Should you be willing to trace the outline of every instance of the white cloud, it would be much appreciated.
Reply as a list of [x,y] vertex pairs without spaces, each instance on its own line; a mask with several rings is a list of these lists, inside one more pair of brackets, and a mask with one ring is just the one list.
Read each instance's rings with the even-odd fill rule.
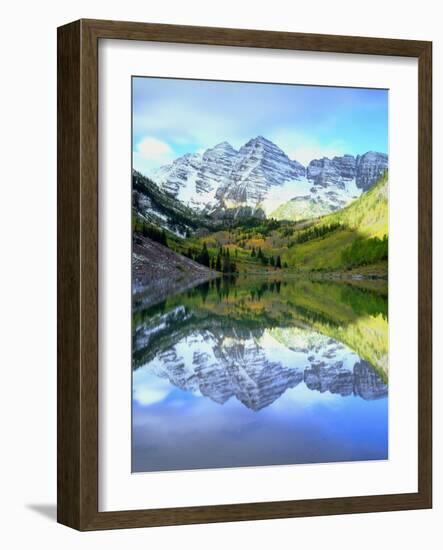
[[169,394],[172,388],[168,380],[156,377],[155,375],[150,374],[149,370],[145,368],[141,368],[134,371],[133,378],[133,397],[140,405],[145,406],[153,404],[162,400]]
[[137,152],[143,157],[149,159],[155,159],[168,157],[172,154],[172,150],[170,146],[165,142],[153,137],[146,137],[137,144]]
[[167,142],[161,140],[150,136],[147,136],[137,143],[136,147],[133,153],[133,167],[138,171],[145,175],[150,176],[161,166],[172,162],[175,156],[174,152]]

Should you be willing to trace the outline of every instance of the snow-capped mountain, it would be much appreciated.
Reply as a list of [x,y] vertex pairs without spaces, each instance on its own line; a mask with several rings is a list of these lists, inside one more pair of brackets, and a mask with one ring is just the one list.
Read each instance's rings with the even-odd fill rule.
[[154,181],[166,192],[195,210],[208,213],[223,212],[248,207],[250,212],[280,219],[296,219],[313,217],[331,212],[342,208],[372,186],[388,167],[388,158],[385,154],[370,151],[361,156],[345,155],[331,159],[325,158],[312,160],[306,168],[295,160],[290,159],[284,151],[268,139],[259,136],[250,140],[237,151],[228,142],[223,142],[201,153],[188,154],[178,158],[172,164],[161,167],[153,176]]

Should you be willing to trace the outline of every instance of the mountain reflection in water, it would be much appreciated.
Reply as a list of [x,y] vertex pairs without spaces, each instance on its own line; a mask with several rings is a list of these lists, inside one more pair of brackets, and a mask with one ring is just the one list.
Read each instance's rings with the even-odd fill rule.
[[387,299],[383,292],[356,289],[348,285],[302,281],[218,281],[193,288],[145,310],[142,304],[134,303],[133,356],[133,471],[144,471],[358,460],[386,459],[388,451],[387,409]]

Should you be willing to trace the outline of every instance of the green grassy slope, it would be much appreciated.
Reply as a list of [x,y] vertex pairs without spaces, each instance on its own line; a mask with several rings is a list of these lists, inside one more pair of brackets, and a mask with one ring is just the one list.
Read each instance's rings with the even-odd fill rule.
[[388,172],[368,191],[359,198],[346,207],[321,219],[317,224],[322,225],[336,223],[347,225],[350,229],[357,230],[362,236],[371,237],[382,237],[388,234]]
[[323,217],[311,225],[309,229],[340,224],[340,228],[321,237],[308,240],[302,243],[296,243],[283,254],[283,259],[291,266],[295,266],[301,270],[339,270],[351,267],[350,263],[343,258],[343,252],[357,240],[362,243],[368,239],[381,238],[388,235],[388,200],[387,196],[388,177],[386,173],[375,186],[347,207],[339,211]]
[[289,201],[281,205],[271,213],[270,217],[280,220],[286,220],[297,221],[305,219],[310,219],[329,214],[331,211],[330,205],[325,202],[320,202],[314,203],[309,200],[309,198],[303,198],[299,197]]

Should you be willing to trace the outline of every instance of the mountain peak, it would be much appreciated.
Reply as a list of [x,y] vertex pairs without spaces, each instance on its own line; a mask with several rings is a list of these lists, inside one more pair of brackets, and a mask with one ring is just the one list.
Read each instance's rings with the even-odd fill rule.
[[220,143],[219,143],[212,148],[212,150],[217,150],[221,149],[226,150],[235,151],[235,149],[228,141],[224,141]]
[[358,158],[372,158],[370,159],[377,158],[386,158],[387,160],[388,155],[384,153],[379,152],[372,150],[370,150],[365,153],[361,155],[358,155]]
[[261,135],[259,135],[254,138],[250,139],[245,145],[246,146],[258,144],[265,144],[270,145],[273,147],[277,147],[273,142]]

